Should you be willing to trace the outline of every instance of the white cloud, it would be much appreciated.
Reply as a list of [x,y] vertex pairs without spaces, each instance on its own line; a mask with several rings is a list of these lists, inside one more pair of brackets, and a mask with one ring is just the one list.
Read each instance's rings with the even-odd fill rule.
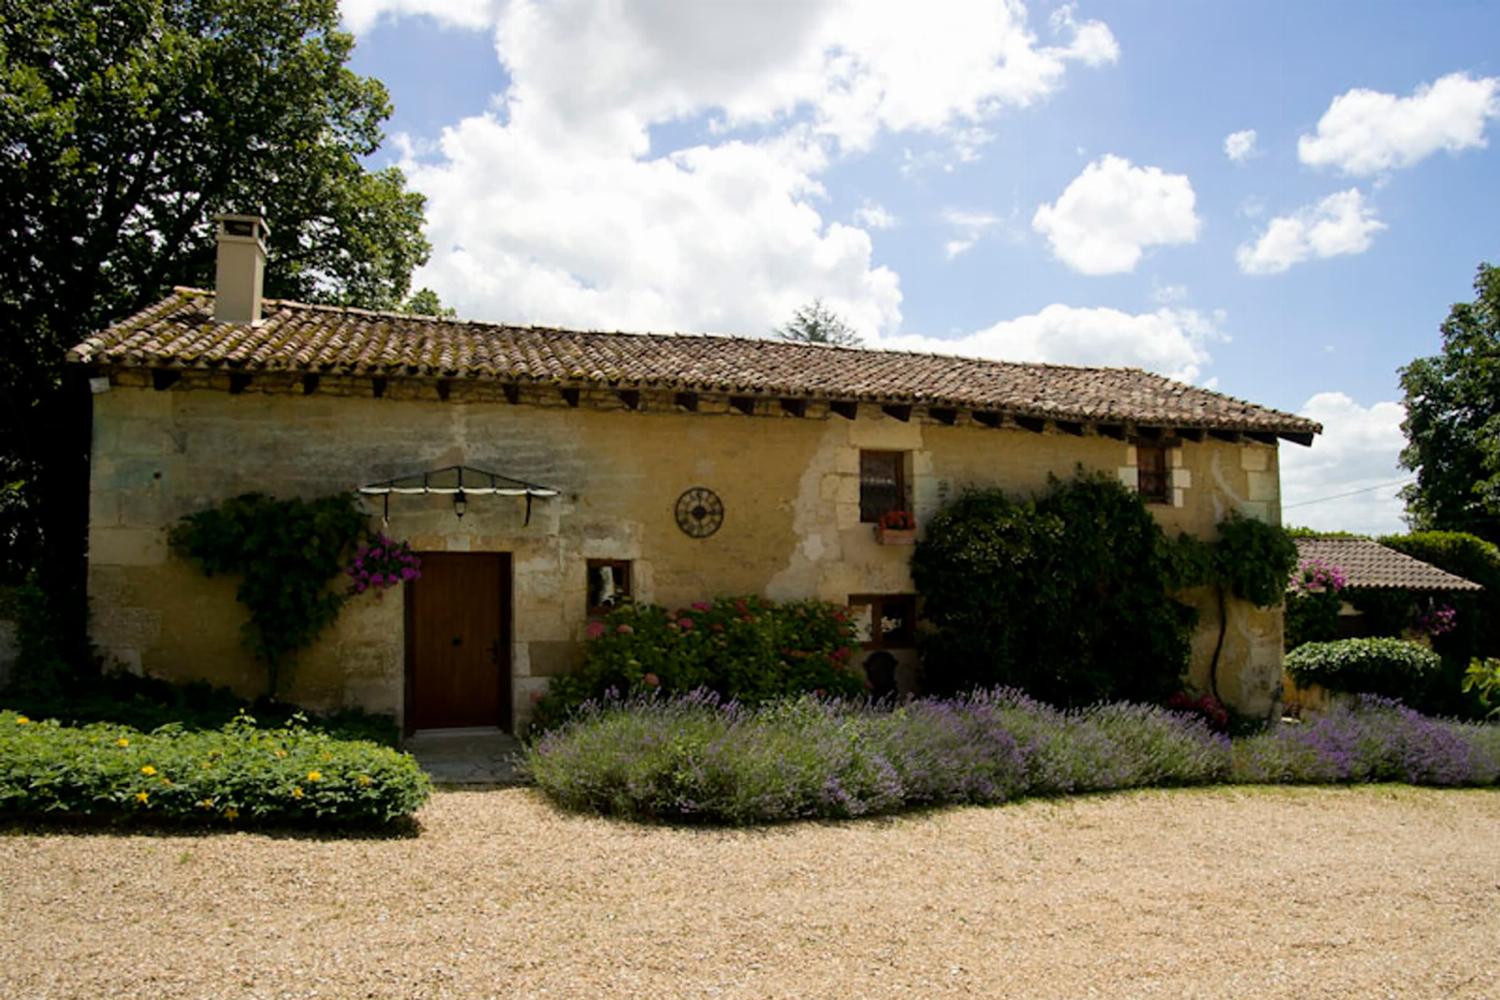
[[891,229],[899,225],[899,220],[882,205],[870,199],[866,199],[861,206],[852,213],[852,220],[859,225],[868,229]]
[[[1014,0],[965,0],[928,8],[893,0],[781,5],[772,18],[758,2],[700,4],[497,1],[490,23],[509,83],[488,112],[445,128],[435,150],[409,145],[401,163],[414,189],[425,195],[433,260],[414,276],[467,316],[628,329],[703,329],[757,334],[768,330],[809,299],[819,296],[868,337],[899,326],[901,296],[897,274],[874,263],[868,230],[896,221],[880,205],[863,206],[848,225],[826,217],[821,177],[834,158],[864,151],[884,133],[920,134],[961,160],[978,156],[1000,111],[1041,101],[1060,85],[1068,66],[1110,63],[1119,53],[1107,26],[1068,14],[1053,24],[1057,36],[1044,43],[1028,28],[1025,7]],[[450,8],[432,0],[360,0],[345,4],[346,23],[358,29],[388,18],[423,12],[468,27],[491,7],[475,0]],[[652,149],[655,126],[687,120],[707,126],[707,140],[688,148]]]
[[1154,278],[1151,295],[1151,299],[1159,305],[1169,305],[1186,300],[1190,296],[1187,286],[1179,284],[1160,285]]
[[1406,414],[1402,403],[1380,401],[1366,408],[1341,391],[1316,393],[1299,412],[1323,424],[1324,431],[1309,449],[1284,443],[1280,459],[1284,523],[1308,526],[1324,530],[1345,530],[1370,534],[1396,533],[1403,529],[1399,482],[1412,475],[1398,466],[1399,453],[1406,441],[1399,427]]
[[1231,133],[1225,138],[1223,146],[1225,154],[1232,162],[1243,162],[1259,154],[1257,146],[1257,134],[1254,128]]
[[1209,344],[1228,339],[1220,328],[1223,315],[1206,315],[1196,310],[1164,308],[1137,315],[1110,308],[1084,308],[1053,304],[1034,314],[1003,321],[969,335],[950,339],[906,335],[884,336],[873,346],[1004,360],[1140,367],[1188,382],[1197,380],[1203,366],[1210,361]]
[[368,31],[382,19],[394,20],[405,16],[429,16],[448,26],[470,29],[484,29],[493,25],[499,5],[495,0],[340,0],[340,10],[345,27],[356,34]]
[[1317,125],[1316,133],[1299,137],[1298,150],[1300,161],[1311,166],[1331,166],[1351,175],[1366,175],[1412,165],[1442,149],[1452,153],[1487,145],[1483,134],[1488,120],[1500,115],[1500,77],[1474,79],[1466,73],[1454,73],[1420,86],[1407,98],[1357,87],[1335,98]]
[[1358,189],[1350,189],[1326,197],[1314,205],[1303,207],[1290,215],[1274,217],[1255,243],[1242,245],[1237,249],[1236,258],[1241,271],[1247,274],[1265,275],[1284,272],[1293,265],[1310,259],[1362,253],[1372,245],[1374,235],[1385,228]]
[[954,230],[954,234],[944,245],[945,254],[950,260],[969,250],[988,232],[1004,222],[1001,217],[988,213],[948,209],[943,212],[943,221]]
[[1032,220],[1033,228],[1047,237],[1055,255],[1075,270],[1092,275],[1128,272],[1135,268],[1146,246],[1195,242],[1201,222],[1195,212],[1195,194],[1186,175],[1168,174],[1157,167],[1134,167],[1129,160],[1107,154],[1089,165],[1073,180],[1054,203],[1039,206]]

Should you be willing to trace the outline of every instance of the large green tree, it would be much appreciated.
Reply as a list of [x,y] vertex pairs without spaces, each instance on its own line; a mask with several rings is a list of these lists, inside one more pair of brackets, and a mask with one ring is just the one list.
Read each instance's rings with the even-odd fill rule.
[[821,299],[815,299],[797,310],[790,321],[773,331],[781,339],[794,342],[843,346],[860,346],[863,339],[836,313],[824,305]]
[[1483,262],[1475,279],[1475,301],[1455,304],[1441,327],[1442,349],[1438,355],[1416,359],[1400,371],[1408,415],[1402,426],[1409,442],[1401,456],[1402,464],[1417,473],[1417,481],[1405,490],[1408,516],[1416,529],[1466,531],[1500,544],[1500,269]]
[[384,86],[347,68],[354,38],[339,30],[336,0],[0,0],[0,349],[0,577],[36,559],[54,517],[53,538],[79,521],[80,413],[87,414],[86,397],[64,385],[63,353],[89,333],[154,301],[175,284],[210,285],[214,274],[213,216],[224,211],[261,211],[271,220],[267,295],[381,308],[399,308],[409,289],[411,271],[428,257],[421,196],[407,190],[399,169],[368,170],[363,161],[379,147],[390,105]]

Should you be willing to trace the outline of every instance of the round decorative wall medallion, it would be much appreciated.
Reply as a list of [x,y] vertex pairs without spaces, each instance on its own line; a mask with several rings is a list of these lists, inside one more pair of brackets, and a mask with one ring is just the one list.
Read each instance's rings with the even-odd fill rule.
[[724,505],[719,496],[713,491],[705,487],[694,487],[685,491],[678,499],[675,506],[676,523],[683,532],[693,538],[706,538],[718,531],[724,519]]

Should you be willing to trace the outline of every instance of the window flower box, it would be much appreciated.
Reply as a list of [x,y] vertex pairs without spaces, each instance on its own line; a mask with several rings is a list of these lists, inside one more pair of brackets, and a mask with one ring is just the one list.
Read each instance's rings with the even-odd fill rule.
[[882,515],[876,525],[875,534],[877,542],[883,545],[898,545],[911,546],[915,544],[917,529],[914,516],[909,511],[899,510],[891,510]]

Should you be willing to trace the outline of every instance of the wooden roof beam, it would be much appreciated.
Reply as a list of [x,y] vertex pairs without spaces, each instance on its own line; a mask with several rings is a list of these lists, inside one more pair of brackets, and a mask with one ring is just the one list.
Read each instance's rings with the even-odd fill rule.
[[755,412],[755,398],[747,396],[732,396],[729,400],[729,405],[735,410],[747,416],[753,416]]
[[952,426],[956,423],[958,415],[958,410],[954,408],[942,407],[928,407],[928,416],[937,422],[945,425]]
[[778,401],[783,412],[788,415],[798,417],[805,417],[806,413],[806,400],[799,398],[783,398]]
[[674,397],[674,405],[680,409],[689,412],[697,412],[699,408],[699,398],[697,394],[692,392],[677,392]]
[[881,407],[883,413],[892,418],[902,422],[906,422],[910,420],[912,409],[911,405],[886,404]]
[[856,420],[858,411],[858,403],[855,401],[837,400],[830,400],[829,405],[830,411],[848,420]]

